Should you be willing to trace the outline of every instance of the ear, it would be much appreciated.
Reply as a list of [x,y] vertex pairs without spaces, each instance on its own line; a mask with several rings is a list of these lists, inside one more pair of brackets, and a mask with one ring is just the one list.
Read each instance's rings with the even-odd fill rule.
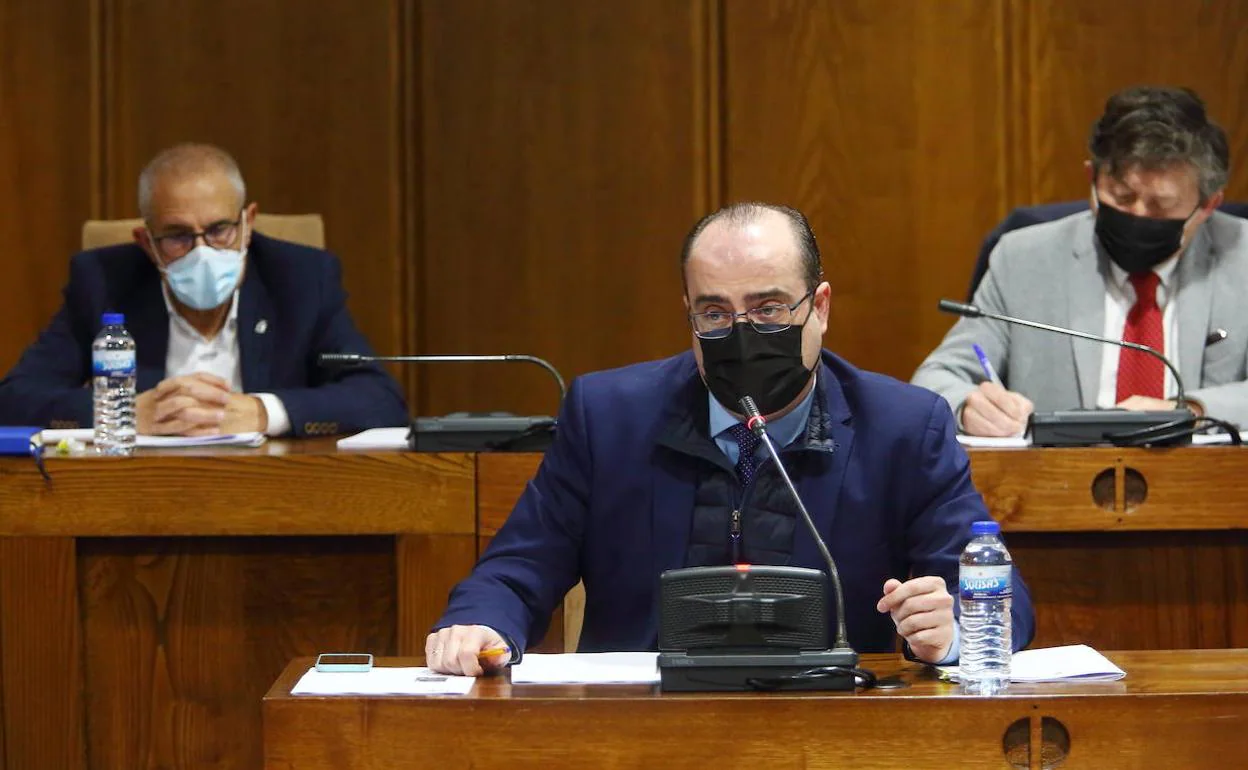
[[162,265],[156,255],[155,249],[155,245],[152,241],[150,233],[145,227],[135,227],[132,231],[132,236],[135,242],[145,253],[155,266],[159,269]]
[[246,248],[250,246],[250,241],[254,232],[254,224],[256,215],[258,211],[258,207],[257,203],[253,202],[244,208],[243,217],[246,224],[245,233],[246,231],[246,241],[242,244],[242,248]]
[[1089,160],[1085,160],[1083,164],[1088,180],[1091,185],[1095,186],[1096,182],[1096,174],[1092,162]]
[[1220,190],[1210,197],[1203,208],[1206,217],[1211,215],[1217,208],[1221,206],[1225,199],[1224,190]]
[[827,281],[823,281],[816,289],[812,299],[816,313],[821,325],[822,332],[826,332],[830,313],[831,295],[830,285]]

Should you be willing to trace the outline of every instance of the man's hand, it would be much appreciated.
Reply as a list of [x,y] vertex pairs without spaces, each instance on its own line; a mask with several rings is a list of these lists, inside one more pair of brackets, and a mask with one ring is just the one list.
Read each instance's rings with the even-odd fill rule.
[[488,671],[498,670],[506,666],[511,658],[510,651],[502,655],[480,656],[481,651],[506,648],[507,644],[500,634],[487,626],[477,625],[468,626],[456,625],[441,629],[427,636],[425,649],[427,666],[439,673],[457,675],[480,676]]
[[917,658],[928,663],[937,663],[947,656],[955,634],[953,601],[942,578],[934,576],[923,576],[903,582],[895,579],[888,579],[883,587],[883,596],[877,603],[877,611],[890,613],[898,632],[906,641]]
[[250,432],[258,432],[263,433],[267,428],[268,415],[262,401],[257,396],[235,393],[230,393],[225,408],[225,416],[220,427],[220,432],[228,434]]
[[1034,410],[1033,403],[1023,395],[1007,390],[998,383],[986,381],[979,384],[978,389],[969,393],[962,408],[961,419],[963,431],[970,435],[996,437],[1009,437],[1022,435],[1026,428],[1028,418]]
[[136,402],[136,417],[138,433],[150,435],[207,435],[221,432],[221,426],[226,417],[231,394],[227,383],[219,377],[203,373],[165,379],[154,388],[138,395]]
[[1135,411],[1169,411],[1177,408],[1175,401],[1158,399],[1137,395],[1133,395],[1117,404],[1118,408]]

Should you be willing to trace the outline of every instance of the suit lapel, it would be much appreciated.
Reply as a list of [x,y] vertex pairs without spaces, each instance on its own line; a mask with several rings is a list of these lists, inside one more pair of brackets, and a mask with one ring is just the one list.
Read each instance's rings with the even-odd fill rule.
[[[1211,240],[1206,231],[1207,223],[1198,232],[1177,265],[1178,337],[1176,341],[1180,372],[1185,384],[1192,388],[1200,387],[1206,338],[1209,330],[1213,299],[1213,283],[1210,279],[1211,266],[1215,257]],[[1173,351],[1165,350],[1166,356],[1173,357]]]
[[[825,365],[820,368],[817,381],[822,395],[822,405],[817,399],[815,408],[820,410],[821,431],[817,435],[808,428],[807,447],[800,452],[804,457],[803,474],[795,486],[817,530],[826,541],[831,539],[832,526],[839,509],[842,488],[853,447],[854,435],[849,407],[840,384],[829,367]],[[803,523],[799,521],[795,528],[792,565],[808,565],[822,570],[823,561],[815,541]],[[789,461],[788,452],[784,460]]]
[[249,256],[249,262],[239,298],[238,323],[237,333],[240,359],[243,391],[247,393],[262,392],[272,388],[270,365],[275,320],[271,300],[255,266],[253,256]]
[[[1081,221],[1075,238],[1074,263],[1067,280],[1068,314],[1066,322],[1070,328],[1098,335],[1104,334],[1105,316],[1105,285],[1100,266],[1101,261],[1093,229],[1094,218],[1089,214]],[[1073,338],[1069,339],[1078,381],[1081,406],[1090,409],[1096,405],[1104,346],[1094,342]]]
[[130,295],[129,300],[119,310],[125,314],[127,328],[135,340],[138,369],[136,387],[139,393],[155,387],[165,377],[169,340],[169,317],[162,292],[161,278],[155,268],[144,272],[141,282]]

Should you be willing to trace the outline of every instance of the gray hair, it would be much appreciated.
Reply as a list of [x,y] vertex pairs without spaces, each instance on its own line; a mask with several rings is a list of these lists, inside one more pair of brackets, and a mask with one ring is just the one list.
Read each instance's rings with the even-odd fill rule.
[[241,206],[246,200],[246,188],[240,168],[234,158],[226,151],[213,145],[197,143],[183,143],[161,151],[145,167],[139,175],[138,186],[138,203],[141,216],[148,221],[151,215],[151,204],[154,188],[158,180],[168,175],[178,176],[217,171],[224,173],[237,193]]
[[1108,97],[1103,114],[1093,126],[1088,145],[1094,171],[1106,170],[1115,177],[1134,167],[1155,170],[1179,163],[1189,163],[1197,172],[1202,203],[1225,187],[1229,175],[1230,159],[1227,137],[1223,129],[1208,118],[1204,102],[1193,90],[1185,88],[1140,86],[1123,90]]

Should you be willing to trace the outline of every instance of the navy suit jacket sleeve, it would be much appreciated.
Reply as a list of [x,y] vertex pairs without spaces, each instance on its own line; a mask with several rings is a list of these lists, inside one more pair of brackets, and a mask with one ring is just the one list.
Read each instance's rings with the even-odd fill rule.
[[589,502],[592,457],[586,431],[584,402],[579,380],[573,382],[561,410],[555,439],[535,476],[471,575],[453,589],[446,611],[433,630],[453,625],[484,625],[498,631],[518,653],[541,640],[552,612],[577,580],[579,559]]
[[273,387],[266,390],[280,399],[288,414],[293,433],[298,436],[306,435],[308,424],[316,422],[336,423],[340,432],[351,432],[370,428],[406,425],[410,418],[396,381],[379,367],[373,364],[340,369],[319,365],[319,354],[329,352],[350,352],[371,355],[373,350],[350,316],[346,304],[346,293],[342,285],[340,264],[336,259],[326,260],[321,280],[320,308],[307,361],[307,387]]
[[[970,519],[987,521],[991,517],[971,479],[969,457],[957,441],[955,422],[948,403],[943,398],[935,398],[921,444],[913,477],[927,483],[916,483],[909,509],[912,517],[906,528],[908,556],[912,576],[942,576],[955,600],[954,607],[957,614],[959,559],[966,542]],[[1016,651],[1025,647],[1034,635],[1034,615],[1028,590],[1016,566],[1012,578],[1012,646]]]
[[90,349],[94,333],[87,323],[83,313],[75,313],[70,309],[84,307],[83,283],[92,280],[92,276],[83,274],[88,265],[76,259],[71,265],[70,276],[63,293],[63,304],[34,343],[26,349],[17,364],[0,383],[0,424],[50,426],[63,422],[86,426],[93,425],[93,410],[90,383]]

